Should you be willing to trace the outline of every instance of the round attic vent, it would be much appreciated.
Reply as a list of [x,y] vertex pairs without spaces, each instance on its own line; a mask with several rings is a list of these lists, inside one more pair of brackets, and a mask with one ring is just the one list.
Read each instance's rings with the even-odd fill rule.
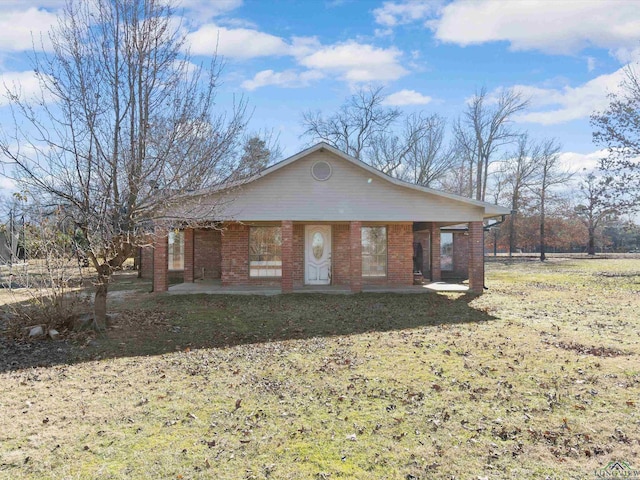
[[325,161],[319,161],[314,163],[311,169],[311,173],[314,179],[320,181],[324,181],[329,179],[331,175],[332,171],[331,165]]

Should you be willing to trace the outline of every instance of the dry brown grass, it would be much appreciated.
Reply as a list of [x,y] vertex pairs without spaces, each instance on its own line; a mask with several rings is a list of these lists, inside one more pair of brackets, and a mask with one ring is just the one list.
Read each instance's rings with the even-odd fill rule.
[[262,297],[153,296],[142,292],[145,286],[130,279],[116,290],[135,290],[116,305],[123,313],[104,340],[73,350],[82,362],[0,372],[0,477],[15,478],[311,478],[406,479],[461,478],[595,478],[594,471],[614,459],[626,460],[638,469],[640,462],[640,260],[579,260],[489,264],[487,293],[480,298],[456,294],[327,296],[305,295]]

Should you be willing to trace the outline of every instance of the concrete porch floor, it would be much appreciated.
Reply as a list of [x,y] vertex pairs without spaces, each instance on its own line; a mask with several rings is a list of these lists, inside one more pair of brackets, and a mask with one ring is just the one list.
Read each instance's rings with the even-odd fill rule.
[[[274,286],[222,286],[219,280],[203,280],[192,283],[183,283],[175,284],[169,287],[168,293],[173,295],[196,294],[252,295],[278,295],[282,293],[280,287]],[[468,292],[468,285],[459,283],[433,282],[428,284],[397,287],[385,286],[363,286],[362,292],[367,293],[375,292],[384,293],[424,293],[441,291],[446,292]],[[306,286],[294,288],[294,293],[351,294],[349,287],[328,285],[330,286]]]

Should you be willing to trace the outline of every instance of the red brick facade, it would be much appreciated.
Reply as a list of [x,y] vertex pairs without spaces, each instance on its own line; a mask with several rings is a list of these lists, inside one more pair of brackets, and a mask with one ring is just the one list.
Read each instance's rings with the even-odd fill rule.
[[422,248],[422,263],[419,267],[420,272],[422,272],[424,278],[430,278],[431,265],[430,262],[431,258],[430,251],[430,230],[421,230],[414,233],[413,241],[420,244]]
[[362,223],[358,221],[352,221],[349,226],[349,246],[350,258],[349,264],[350,288],[353,293],[359,293],[362,289],[362,244],[361,231]]
[[249,226],[237,223],[230,223],[225,225],[222,235],[221,247],[222,267],[221,279],[223,285],[243,285],[249,283]]
[[387,231],[387,283],[391,285],[412,285],[413,281],[413,240],[412,223],[407,224],[393,224],[388,226]]
[[153,279],[153,272],[154,250],[152,246],[145,246],[140,248],[140,264],[139,277],[146,279]]
[[166,236],[160,236],[154,240],[153,255],[153,292],[164,292],[168,290],[169,283],[168,260],[168,240]]
[[281,282],[282,293],[293,293],[293,277],[294,257],[293,222],[289,220],[290,221],[282,221],[281,230],[282,275]]
[[469,235],[467,231],[458,231],[450,231],[453,235],[453,255],[452,270],[441,270],[441,278],[445,280],[450,279],[460,280],[468,278],[469,241]]
[[468,242],[469,246],[469,288],[472,292],[481,293],[484,291],[484,231],[482,222],[469,222],[469,238]]
[[453,272],[451,272],[454,278],[464,279],[468,278],[468,267],[469,251],[468,247],[469,243],[468,241],[469,237],[467,232],[453,232]]
[[305,230],[305,226],[302,224],[294,224],[293,229],[293,283],[294,287],[299,287],[304,285],[304,252]]
[[[295,288],[304,285],[305,224],[282,221],[280,225],[282,237],[282,276],[278,278],[249,278],[249,225],[237,223],[222,224],[221,229],[185,229],[184,282],[205,279],[221,279],[223,285],[280,285],[283,292],[291,292]],[[413,241],[422,241],[427,247],[422,254],[429,259],[423,262],[431,265],[431,281],[438,281],[442,278],[440,264],[440,226],[432,223],[429,230],[413,233],[413,223],[387,224],[387,276],[382,278],[362,278],[362,241],[361,234],[362,222],[332,224],[332,252],[331,285],[349,286],[352,292],[360,292],[363,286],[376,284],[405,286],[413,284]],[[483,235],[482,222],[470,222],[468,233],[454,233],[454,273],[461,279],[468,271],[470,290],[481,293],[484,283]],[[148,248],[142,249],[142,276],[148,276],[150,261],[153,257],[154,291],[164,291],[168,288],[167,253],[167,242],[165,237],[155,242],[153,251]],[[429,271],[424,271],[425,276],[429,276]]]
[[441,234],[439,225],[436,223],[432,223],[430,231],[431,233],[431,282],[437,282],[441,281],[441,260],[440,256],[441,252]]
[[186,283],[194,283],[194,231],[191,227],[184,230],[184,274],[183,281]]
[[[194,279],[221,279],[221,233],[219,229],[211,229],[196,229],[194,232]],[[186,250],[186,238],[185,240],[185,252]]]
[[350,282],[350,249],[349,245],[350,231],[348,224],[337,224],[332,226],[332,285],[349,286]]

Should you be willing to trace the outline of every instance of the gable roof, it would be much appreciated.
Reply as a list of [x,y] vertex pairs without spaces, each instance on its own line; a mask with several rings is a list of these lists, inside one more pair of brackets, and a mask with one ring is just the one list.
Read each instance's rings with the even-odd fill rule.
[[442,202],[447,202],[462,205],[476,209],[482,208],[482,218],[487,218],[505,215],[510,213],[509,209],[503,207],[434,189],[410,183],[394,178],[324,142],[320,142],[263,170],[248,178],[239,181],[226,183],[219,186],[204,189],[189,193],[184,196],[192,198],[204,195],[214,194],[237,187],[249,187],[258,180],[268,177],[290,165],[307,158],[317,152],[328,152],[349,164],[388,184],[394,185],[409,192],[428,194],[431,198],[435,198]]

